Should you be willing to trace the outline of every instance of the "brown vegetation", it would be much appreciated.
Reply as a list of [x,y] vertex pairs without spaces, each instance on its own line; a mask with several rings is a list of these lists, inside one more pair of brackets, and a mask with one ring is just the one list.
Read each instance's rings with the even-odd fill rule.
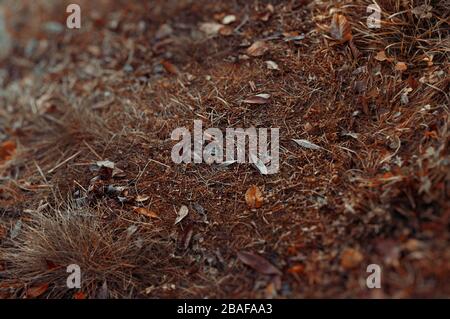
[[[381,29],[367,29],[367,1],[162,1],[88,1],[80,1],[84,18],[81,30],[59,30],[48,22],[64,23],[65,3],[8,1],[7,23],[15,42],[9,57],[0,62],[0,297],[90,298],[161,297],[297,298],[302,297],[446,297],[450,296],[449,201],[449,51],[448,2],[379,0],[382,14]],[[192,127],[194,119],[201,119],[207,127],[280,127],[280,173],[263,177],[253,165],[179,164],[172,163],[170,132],[180,126]],[[382,289],[369,290],[365,285],[367,264],[377,263],[383,267]],[[66,265],[79,264],[82,270],[82,290],[68,290],[66,286]],[[310,149],[292,141],[300,138],[320,147]],[[220,27],[226,15],[234,15],[236,20]],[[188,215],[180,217],[181,206],[188,207]]]

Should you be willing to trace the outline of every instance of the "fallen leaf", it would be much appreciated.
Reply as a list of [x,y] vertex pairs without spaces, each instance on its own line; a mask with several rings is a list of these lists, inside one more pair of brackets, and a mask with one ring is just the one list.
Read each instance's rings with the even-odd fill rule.
[[135,206],[134,211],[138,213],[146,216],[152,218],[157,218],[159,217],[157,213],[155,213],[155,212],[143,207],[136,207]]
[[256,254],[249,252],[238,252],[237,255],[238,259],[243,263],[257,271],[263,274],[270,275],[281,275],[281,271],[264,258]]
[[396,62],[395,69],[395,70],[400,71],[404,71],[408,69],[406,68],[408,68],[406,63],[404,62],[398,62],[397,64]]
[[297,143],[299,145],[305,148],[309,149],[318,150],[323,148],[307,140],[301,139],[293,139],[293,141]]
[[380,51],[376,54],[375,59],[378,61],[387,61],[392,62],[393,60],[393,58],[388,58],[386,55],[385,51]]
[[178,68],[173,64],[166,60],[163,60],[161,63],[164,68],[166,71],[167,72],[171,74],[177,75],[179,72]]
[[234,15],[225,15],[227,16],[223,17],[222,22],[221,20],[222,24],[227,25],[232,23],[236,21],[236,16]]
[[341,266],[345,269],[353,269],[359,266],[363,260],[364,259],[362,254],[358,250],[351,248],[347,248],[342,252],[341,257]]
[[253,104],[266,104],[269,102],[270,96],[269,94],[259,94],[254,96],[244,99],[246,100],[243,100],[244,103]]
[[255,185],[253,185],[246,191],[245,195],[245,199],[247,204],[249,208],[259,208],[262,206],[264,198],[263,197],[262,193],[259,188]]
[[267,61],[265,61],[265,63],[268,69],[275,70],[279,70],[279,67],[277,63],[273,61],[269,60]]
[[16,149],[16,143],[13,141],[4,141],[0,146],[0,163],[3,161],[7,161],[11,159],[15,153]]
[[267,42],[263,41],[260,40],[253,43],[246,51],[247,54],[254,57],[258,57],[264,55],[269,49]]
[[201,23],[199,26],[200,31],[204,32],[205,34],[209,36],[216,35],[218,34],[220,30],[223,26],[222,24],[214,22],[204,22],[206,23]]
[[49,285],[48,283],[44,283],[39,285],[33,286],[27,289],[26,293],[26,297],[29,298],[36,298],[40,296],[45,293],[48,289]]
[[351,40],[352,39],[351,26],[347,19],[344,15],[338,14],[334,14],[331,24],[330,29],[330,33],[333,38],[344,43]]
[[147,201],[150,197],[146,195],[138,195],[137,197],[136,195],[135,201],[138,202],[143,202]]
[[96,164],[98,167],[106,167],[104,168],[114,169],[115,167],[115,163],[107,160],[103,161],[97,161]]
[[187,207],[188,206],[182,205],[180,209],[177,214],[177,217],[174,224],[176,225],[177,224],[180,222],[188,215],[189,211]]
[[292,266],[288,269],[288,273],[295,274],[300,274],[304,273],[305,270],[305,266],[300,264]]
[[84,293],[81,291],[74,293],[73,298],[74,299],[80,300],[85,299],[86,299],[86,297],[85,293]]

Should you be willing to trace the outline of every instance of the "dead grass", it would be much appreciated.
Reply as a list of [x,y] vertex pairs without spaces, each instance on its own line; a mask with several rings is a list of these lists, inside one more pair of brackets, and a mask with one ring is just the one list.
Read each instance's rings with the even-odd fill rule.
[[[49,38],[46,50],[24,58],[22,41],[15,49],[20,58],[7,61],[8,76],[0,101],[5,107],[3,138],[16,140],[19,146],[16,157],[1,166],[1,225],[8,230],[0,245],[5,270],[0,275],[9,280],[9,297],[22,297],[30,285],[52,283],[44,297],[72,297],[73,293],[65,288],[65,265],[77,262],[85,274],[82,292],[94,299],[106,280],[110,297],[343,297],[436,297],[450,294],[445,279],[450,272],[448,194],[449,189],[448,132],[448,12],[443,2],[431,1],[432,16],[421,20],[410,11],[419,4],[411,1],[381,1],[382,29],[366,28],[366,0],[348,2],[298,3],[274,2],[274,12],[266,22],[259,18],[267,9],[266,5],[239,1],[215,3],[207,1],[158,2],[146,11],[137,2],[107,3],[86,19],[86,30],[64,37]],[[207,127],[280,127],[281,169],[277,175],[263,176],[251,165],[233,165],[225,169],[215,165],[174,165],[170,158],[170,131],[181,126],[192,127],[193,120],[201,118]],[[198,29],[198,22],[218,20],[215,14],[235,13],[241,26],[230,36],[204,37]],[[336,44],[326,32],[334,11],[346,15],[352,26],[354,48],[348,43]],[[276,278],[260,274],[242,264],[236,257],[241,250],[260,254],[284,273]],[[364,286],[365,266],[370,263],[382,264],[384,283],[381,292],[368,291]],[[260,209],[248,209],[244,194],[253,184],[261,188],[265,201]],[[271,49],[261,58],[243,57],[248,45],[264,38]],[[270,104],[249,106],[241,100],[259,93],[271,93]],[[93,166],[97,160],[111,160],[123,173],[117,176]],[[293,138],[307,139],[327,150],[308,151],[291,142]],[[168,23],[176,30],[166,39],[154,38],[161,23]],[[348,250],[362,256],[360,264],[350,270],[345,267]],[[187,204],[190,213],[179,225],[173,226],[179,206]],[[305,40],[287,42],[282,32],[305,32]],[[23,229],[15,240],[8,239],[18,218],[24,221]],[[136,213],[136,206],[152,210],[158,219]],[[161,61],[167,61],[179,70],[178,74],[165,70]],[[268,70],[266,60],[275,61],[281,70]],[[43,74],[33,71],[32,66],[46,62]],[[388,60],[381,61],[375,56],[384,49]],[[396,70],[397,62],[406,62],[407,70]],[[62,267],[49,270],[47,260]],[[139,228],[132,236],[127,236],[127,229]],[[64,204],[70,198],[82,206]],[[138,195],[149,197],[144,202],[136,201]],[[24,43],[29,34],[21,30]],[[47,204],[55,209],[39,209]],[[137,238],[145,245],[136,247]]]

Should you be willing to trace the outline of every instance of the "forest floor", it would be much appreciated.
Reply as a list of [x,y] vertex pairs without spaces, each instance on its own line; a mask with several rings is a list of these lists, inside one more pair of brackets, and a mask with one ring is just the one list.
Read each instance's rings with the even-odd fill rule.
[[[15,41],[0,66],[0,298],[286,298],[339,297],[369,298],[450,297],[450,254],[449,94],[449,4],[444,1],[421,1],[380,0],[381,26],[377,29],[367,27],[367,1],[213,1],[205,0],[111,1],[78,1],[82,11],[82,27],[78,30],[65,28],[67,2],[5,0],[3,4],[7,30]],[[171,158],[171,131],[182,126],[192,129],[194,120],[203,120],[203,128],[280,128],[280,168],[277,174],[264,175],[252,164],[175,164]],[[67,289],[67,265],[78,264],[82,274],[81,289]],[[381,289],[369,289],[366,284],[368,264],[381,265]],[[187,216],[175,223],[182,206],[187,206]],[[305,140],[303,147],[292,139]]]

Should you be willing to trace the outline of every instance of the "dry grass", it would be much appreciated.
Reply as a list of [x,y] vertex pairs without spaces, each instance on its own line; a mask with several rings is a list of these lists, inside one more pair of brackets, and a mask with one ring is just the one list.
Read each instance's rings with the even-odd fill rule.
[[[161,283],[162,279],[159,268],[169,256],[170,246],[167,242],[156,235],[159,231],[153,228],[144,232],[137,227],[131,231],[114,222],[108,223],[101,219],[101,213],[90,208],[80,207],[73,203],[68,206],[36,212],[27,220],[18,238],[5,243],[6,249],[2,249],[2,258],[6,263],[6,272],[2,275],[3,280],[20,281],[27,287],[43,283],[52,283],[52,287],[47,296],[51,298],[71,297],[75,292],[67,289],[66,282],[68,275],[66,271],[67,266],[75,264],[80,266],[84,293],[91,297],[99,296],[101,288],[106,281],[108,298],[121,298],[134,296],[142,293],[144,288],[141,283],[157,285]],[[16,297],[26,296],[27,289],[16,291]]]
[[[450,272],[449,232],[448,81],[448,7],[443,1],[431,1],[431,17],[418,19],[411,11],[420,4],[416,1],[380,1],[383,25],[379,30],[366,28],[366,0],[343,2],[274,2],[274,12],[268,21],[258,19],[267,9],[265,4],[238,0],[229,2],[191,1],[158,1],[144,11],[140,2],[104,2],[85,20],[86,29],[63,36],[42,35],[49,43],[29,57],[24,54],[27,41],[35,34],[26,28],[19,29],[20,39],[14,50],[17,56],[4,63],[8,75],[0,99],[2,119],[1,139],[18,141],[17,156],[0,166],[0,224],[6,235],[0,238],[0,260],[5,269],[0,275],[11,285],[5,288],[9,297],[23,297],[29,285],[52,283],[43,297],[72,297],[73,293],[65,288],[66,264],[79,263],[84,277],[82,291],[94,299],[106,280],[110,297],[384,297],[419,297],[448,296],[450,292],[445,280]],[[212,165],[174,165],[170,158],[171,147],[170,132],[180,126],[192,127],[193,119],[202,119],[205,127],[280,127],[280,173],[262,177],[252,165],[233,165],[225,169]],[[198,22],[211,21],[220,13],[234,13],[243,25],[230,36],[205,37],[198,30]],[[242,250],[260,254],[284,272],[280,279],[262,275],[240,263],[236,256]],[[352,25],[353,45],[334,43],[326,31],[334,11],[344,14]],[[365,267],[369,262],[383,265],[383,289],[375,293],[364,286]],[[254,184],[262,190],[265,200],[260,210],[247,209],[244,193]],[[261,58],[243,58],[247,44],[265,38],[271,49]],[[95,161],[108,159],[124,172],[119,177],[92,168]],[[364,259],[356,268],[346,269],[341,260],[349,248],[360,253]],[[270,103],[258,106],[243,104],[241,100],[259,93],[271,93]],[[290,140],[295,138],[308,139],[327,150],[304,150]],[[169,23],[176,31],[165,40],[154,37],[161,23]],[[285,40],[281,32],[305,32],[305,39],[296,43]],[[182,204],[189,206],[189,215],[175,227],[175,213]],[[23,220],[23,229],[13,241],[9,237],[18,219]],[[158,219],[136,213],[135,206],[151,209]],[[165,70],[161,61],[168,61],[180,71],[177,75]],[[267,70],[266,60],[275,61],[281,70]],[[378,61],[375,56],[383,49],[390,60]],[[398,62],[406,62],[407,70],[399,71],[395,67]],[[48,19],[58,19],[54,10],[45,11]],[[130,237],[126,230],[136,226],[138,230]],[[148,196],[148,201],[136,201],[137,195]],[[34,68],[39,64],[45,65],[42,72]]]

